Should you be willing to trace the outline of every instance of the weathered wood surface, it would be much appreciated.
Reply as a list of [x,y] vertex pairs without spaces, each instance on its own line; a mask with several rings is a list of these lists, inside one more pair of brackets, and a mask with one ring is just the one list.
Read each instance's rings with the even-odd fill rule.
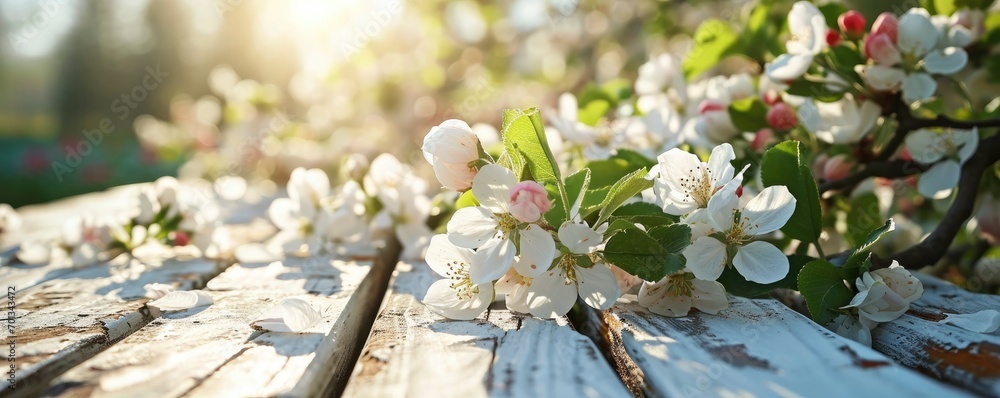
[[183,290],[201,287],[213,276],[220,272],[216,262],[202,259],[181,260],[173,259],[138,259],[123,255],[109,262],[68,273],[18,293],[16,312],[17,378],[18,392],[31,390],[102,350],[109,344],[138,330],[154,318],[145,306],[144,285],[148,283],[172,284]]
[[[201,288],[226,267],[224,262],[188,256],[186,249],[144,248],[137,258],[126,253],[108,261],[82,267],[73,267],[64,262],[35,266],[15,264],[0,268],[0,276],[6,285],[16,288],[16,330],[18,395],[29,393],[65,371],[139,329],[157,316],[145,308],[144,286],[149,283],[163,283],[185,290]],[[138,187],[130,186],[68,199],[62,207],[60,201],[24,210],[26,229],[33,231],[32,239],[51,239],[61,232],[63,222],[72,217],[65,209],[98,216],[122,209]],[[233,235],[233,244],[262,239],[273,232],[273,227],[251,223],[244,225],[226,225]],[[245,214],[256,209],[254,203],[230,202],[229,213]]]
[[[290,259],[268,264],[234,265],[208,283],[206,291],[214,297],[215,303],[209,306],[165,314],[142,329],[54,381],[48,393],[72,396],[172,397],[181,396],[313,396],[329,382],[332,362],[338,354],[341,338],[350,324],[344,320],[350,312],[347,302],[370,270],[369,263],[318,258]],[[253,331],[249,324],[270,307],[291,296],[307,297],[315,308],[322,309],[323,321],[300,334]]]
[[969,314],[984,310],[1000,310],[1000,296],[973,293],[933,277],[917,274],[923,283],[925,290],[923,296],[913,304],[910,311],[895,321],[880,325],[873,333],[873,347],[898,362],[979,394],[991,396],[1000,396],[1000,331],[988,334],[971,331],[941,322],[947,314]]
[[838,336],[774,300],[734,298],[728,309],[714,315],[697,312],[686,318],[668,318],[650,313],[635,303],[619,304],[605,315],[619,346],[615,353],[628,367],[623,370],[645,396],[812,396],[819,394],[826,396],[963,396],[967,394],[894,363],[874,350]]
[[478,319],[471,321],[450,321],[432,313],[419,302],[428,287],[437,278],[424,263],[400,265],[385,307],[376,321],[364,352],[347,387],[344,397],[462,397],[493,396],[623,397],[631,395],[591,341],[571,328],[565,319],[541,320],[511,313],[505,309],[492,309]]

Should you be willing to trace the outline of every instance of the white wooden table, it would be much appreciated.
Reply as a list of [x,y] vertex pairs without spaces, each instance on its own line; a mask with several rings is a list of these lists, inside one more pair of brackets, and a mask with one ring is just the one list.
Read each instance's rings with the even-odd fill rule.
[[[717,315],[697,313],[685,318],[666,318],[649,313],[626,298],[606,313],[585,309],[571,313],[571,319],[542,320],[508,312],[500,302],[474,321],[449,321],[429,312],[419,301],[436,276],[422,263],[397,263],[398,246],[390,245],[373,258],[356,259],[327,256],[289,259],[267,264],[243,264],[192,258],[133,259],[126,255],[88,267],[7,265],[0,268],[0,282],[17,288],[16,331],[16,390],[0,390],[0,397],[69,396],[171,397],[179,396],[520,397],[733,396],[1000,396],[1000,333],[977,333],[940,323],[946,313],[965,313],[1000,308],[1000,297],[969,293],[932,277],[922,277],[927,291],[907,315],[874,331],[874,350],[839,337],[776,300],[734,298],[730,308]],[[57,234],[62,220],[82,212],[114,212],[128,198],[123,188],[21,210],[28,228],[24,239]],[[304,296],[323,310],[323,322],[300,334],[260,332],[248,325],[267,308],[290,296]],[[142,286],[152,282],[208,291],[216,300],[212,306],[163,313],[147,307]],[[262,242],[274,231],[264,219],[267,203],[228,203],[226,224],[242,242]]]

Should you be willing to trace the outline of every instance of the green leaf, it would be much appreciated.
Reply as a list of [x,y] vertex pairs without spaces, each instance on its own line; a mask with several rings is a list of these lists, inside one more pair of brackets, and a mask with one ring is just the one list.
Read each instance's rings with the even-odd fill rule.
[[[566,187],[568,202],[571,208],[578,202],[582,206],[591,177],[591,173],[589,169],[583,169],[566,178]],[[545,220],[551,225],[558,227],[568,220],[566,211],[561,201],[555,201],[551,209],[545,213]]]
[[759,99],[755,98],[749,98],[734,102],[728,106],[728,111],[729,115],[735,127],[741,131],[751,131],[755,132],[763,128],[768,127],[767,118],[767,107]]
[[471,189],[461,194],[461,195],[457,200],[455,204],[455,209],[462,209],[460,208],[479,206],[480,203],[478,201],[475,197]]
[[644,168],[633,172],[623,177],[611,187],[607,196],[603,202],[602,202],[598,220],[595,225],[600,225],[610,217],[612,213],[628,200],[637,195],[644,190],[653,186],[653,182],[645,178],[648,173]]
[[605,116],[610,108],[610,105],[608,101],[601,99],[597,99],[588,103],[580,109],[578,111],[578,120],[583,123],[590,126],[596,126],[601,119]]
[[679,254],[691,244],[691,230],[689,225],[677,223],[675,224],[655,227],[648,230],[648,234],[654,238],[663,248],[672,253]]
[[655,238],[624,220],[619,220],[612,226],[615,230],[614,235],[609,239],[602,254],[607,261],[640,278],[647,281],[658,281],[667,275],[681,270],[684,266],[684,259],[680,255],[672,253],[661,245]]
[[862,245],[869,233],[883,224],[884,218],[881,214],[879,207],[878,200],[874,193],[866,193],[850,200],[851,207],[846,216],[847,230],[846,236],[849,243],[852,247]]
[[813,320],[822,325],[828,323],[838,315],[839,308],[849,304],[854,295],[853,291],[847,286],[834,265],[824,260],[814,260],[804,265],[798,276],[798,287],[805,300]]
[[595,188],[607,187],[612,185],[626,175],[640,169],[648,169],[657,163],[636,152],[625,149],[619,149],[609,159],[597,161],[589,162],[585,167],[592,170],[592,176],[591,187]]
[[835,63],[834,65],[840,73],[852,79],[852,82],[862,82],[861,78],[855,70],[855,65],[864,64],[868,61],[855,47],[844,45],[830,48],[831,55]]
[[739,38],[727,22],[716,19],[708,19],[699,25],[693,36],[694,46],[683,62],[684,75],[689,81],[698,75],[714,67],[725,57],[736,52]]
[[757,297],[765,295],[776,289],[783,288],[787,289],[798,290],[797,278],[800,271],[806,263],[815,260],[815,258],[803,255],[795,254],[788,256],[789,264],[789,273],[781,280],[768,284],[761,284],[746,280],[735,268],[727,267],[717,281],[721,283],[725,286],[727,292],[738,296],[747,297]]
[[569,203],[558,165],[548,144],[540,112],[536,107],[526,109],[507,109],[503,111],[502,128],[501,132],[506,154],[509,158],[511,168],[521,181],[525,169],[535,181],[542,183],[552,183],[557,187],[558,195],[563,204],[563,208],[567,209]]
[[769,11],[769,7],[760,3],[752,11],[743,35],[741,35],[743,51],[743,54],[761,63],[765,62],[764,55],[768,50],[767,45],[770,38],[774,36],[772,24],[768,23]]
[[840,269],[842,277],[847,280],[852,281],[858,277],[865,262],[869,258],[871,247],[881,239],[885,235],[894,230],[895,226],[893,220],[889,219],[881,226],[871,231],[868,236],[855,250],[848,258]]
[[798,79],[792,83],[786,91],[790,94],[805,97],[810,97],[823,102],[833,102],[838,101],[844,96],[844,92],[838,92],[829,89],[825,83],[816,82],[803,79]]
[[559,169],[547,141],[542,124],[540,113],[536,107],[527,109],[507,109],[503,111],[502,134],[504,145],[511,162],[511,168],[520,180],[522,168],[526,168],[537,182],[547,182],[560,180]]
[[674,224],[679,220],[678,216],[671,215],[663,212],[660,206],[651,203],[643,202],[634,202],[622,206],[612,214],[612,220],[626,220],[633,223],[637,223],[641,224],[649,229],[657,226]]
[[838,26],[838,17],[849,9],[840,3],[831,2],[817,7],[824,17],[826,21],[826,25],[834,28]]
[[790,237],[805,242],[816,243],[822,231],[822,217],[818,189],[809,169],[807,155],[799,141],[785,141],[769,149],[763,157],[761,164],[761,179],[766,187],[784,185],[796,199],[796,207],[792,216],[781,230]]
[[581,206],[580,218],[585,219],[592,214],[600,210],[602,204],[607,197],[610,191],[610,186],[596,189],[588,189]]

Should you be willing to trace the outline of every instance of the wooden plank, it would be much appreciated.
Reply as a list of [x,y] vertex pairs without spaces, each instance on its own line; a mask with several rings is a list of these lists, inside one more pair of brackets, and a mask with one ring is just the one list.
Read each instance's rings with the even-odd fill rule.
[[968,395],[894,363],[874,350],[838,336],[774,300],[733,298],[728,309],[714,315],[696,312],[686,318],[669,318],[650,313],[636,303],[620,304],[608,311],[606,318],[614,338],[621,345],[614,350],[621,360],[633,366],[643,395],[650,396],[810,396],[820,393],[830,396],[961,396]]
[[[352,366],[337,365],[350,345],[361,345],[352,334],[361,327],[355,320],[363,317],[356,310],[365,307],[354,301],[370,280],[371,263],[325,257],[321,258],[291,259],[264,265],[234,265],[208,283],[207,292],[215,297],[215,304],[204,308],[168,313],[102,353],[76,367],[52,383],[46,395],[89,396],[167,397],[188,396],[314,396],[323,392],[339,370],[348,374]],[[323,321],[300,334],[253,331],[249,324],[266,310],[283,299],[292,296],[308,297],[314,307],[323,310]]]
[[916,274],[925,286],[924,295],[912,305],[910,311],[895,321],[880,325],[873,333],[873,347],[901,364],[914,368],[957,386],[988,396],[1000,396],[1000,332],[987,334],[966,330],[949,324],[941,323],[946,314],[969,314],[984,310],[1000,310],[1000,296],[973,293],[931,276]]
[[417,300],[437,278],[426,265],[401,265],[385,307],[375,324],[369,341],[344,394],[348,397],[400,397],[559,396],[622,397],[631,395],[591,341],[571,328],[565,319],[542,320],[515,314],[503,309],[492,309],[478,319],[471,321],[449,321],[430,312]]
[[17,346],[17,395],[25,394],[105,348],[109,344],[134,332],[154,318],[145,306],[144,285],[148,283],[161,283],[172,284],[183,290],[199,288],[220,271],[215,261],[200,259],[181,260],[175,259],[149,259],[139,260],[127,255],[123,255],[109,262],[69,273],[17,293],[15,342]]

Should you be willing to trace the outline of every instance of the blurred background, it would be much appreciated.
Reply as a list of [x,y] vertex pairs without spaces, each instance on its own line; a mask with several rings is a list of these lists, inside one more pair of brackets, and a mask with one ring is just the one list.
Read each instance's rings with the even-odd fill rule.
[[[230,175],[280,184],[296,166],[320,167],[335,176],[345,154],[390,152],[423,167],[418,146],[429,128],[450,117],[499,127],[501,109],[516,107],[553,107],[558,94],[596,84],[629,90],[637,68],[649,55],[667,51],[683,54],[698,23],[711,16],[738,22],[751,1],[566,0],[460,1],[424,0],[327,1],[319,0],[5,0],[0,3],[0,31],[5,39],[0,51],[0,202],[20,206],[168,175],[214,179]],[[780,2],[772,13],[782,21],[790,2]]]

